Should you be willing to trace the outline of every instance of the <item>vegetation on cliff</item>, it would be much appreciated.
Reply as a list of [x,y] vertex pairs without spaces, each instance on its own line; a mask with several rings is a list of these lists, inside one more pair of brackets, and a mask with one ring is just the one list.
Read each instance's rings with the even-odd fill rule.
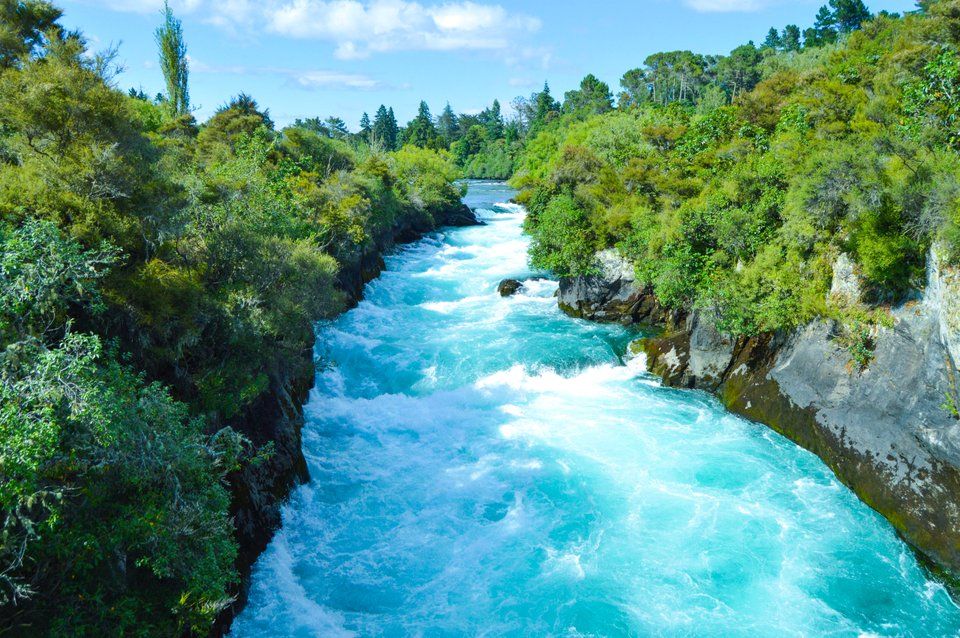
[[922,2],[919,11],[905,16],[870,14],[859,0],[831,0],[801,40],[796,26],[772,30],[760,48],[749,42],[726,56],[704,56],[685,51],[656,54],[623,76],[617,109],[611,108],[612,94],[588,78],[578,94],[568,95],[559,114],[529,141],[518,161],[513,181],[530,211],[534,263],[563,275],[590,273],[598,250],[615,246],[637,265],[638,274],[668,307],[698,307],[716,312],[722,329],[733,334],[755,334],[798,325],[818,315],[863,315],[829,301],[833,263],[841,252],[853,257],[871,303],[898,301],[922,286],[926,252],[933,241],[944,241],[957,257],[960,247],[960,176],[957,153],[960,23],[960,3],[950,0]]
[[310,120],[279,131],[251,97],[238,95],[201,126],[190,116],[186,50],[178,21],[168,10],[156,35],[169,94],[156,101],[115,88],[111,55],[89,56],[82,36],[58,27],[59,11],[41,0],[0,2],[0,525],[0,633],[37,636],[172,635],[183,632],[206,633],[236,579],[236,552],[225,477],[242,464],[258,462],[269,450],[256,450],[230,426],[311,346],[313,321],[339,312],[343,299],[335,284],[339,263],[406,228],[428,229],[461,204],[450,154],[411,147],[392,152],[356,139],[338,139],[328,126]]

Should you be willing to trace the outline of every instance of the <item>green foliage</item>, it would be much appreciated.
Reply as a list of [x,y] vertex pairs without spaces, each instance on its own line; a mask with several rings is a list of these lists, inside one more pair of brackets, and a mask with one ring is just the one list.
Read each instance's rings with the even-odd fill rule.
[[[427,230],[461,207],[457,168],[448,153],[410,146],[391,154],[378,142],[353,146],[344,122],[336,118],[303,120],[277,134],[268,113],[246,94],[234,98],[199,129],[187,111],[184,44],[170,12],[159,38],[170,49],[174,83],[167,101],[150,102],[141,92],[121,93],[110,85],[107,60],[86,55],[83,39],[54,25],[59,12],[40,2],[0,2],[0,317],[0,634],[57,636],[204,635],[236,590],[236,550],[226,479],[242,466],[261,462],[273,449],[255,414],[255,405],[293,379],[310,378],[313,323],[343,309],[340,266],[352,267],[406,229]],[[383,117],[396,143],[396,122],[384,107]]]
[[165,104],[170,113],[174,117],[187,114],[189,109],[188,66],[187,49],[184,41],[181,22],[175,18],[168,1],[165,0],[163,12],[164,24],[156,30],[155,37],[159,52],[160,66],[163,73],[167,91]]
[[43,43],[48,32],[59,31],[58,21],[63,12],[44,0],[4,0],[0,5],[0,69],[16,65]]
[[531,261],[535,267],[550,270],[562,276],[589,273],[592,268],[596,246],[591,236],[588,217],[580,205],[569,195],[561,195],[551,199],[549,205],[536,217],[536,230],[530,251]]
[[404,132],[404,137],[405,143],[424,148],[439,149],[444,146],[443,139],[436,130],[429,108],[426,102],[421,101],[417,116],[407,126]]
[[956,150],[960,150],[960,64],[955,50],[949,49],[942,52],[924,67],[921,78],[905,87],[903,99],[903,110],[907,120],[904,125],[909,132],[918,137],[928,139],[931,145],[946,144]]
[[459,172],[448,154],[435,152],[413,146],[406,146],[394,155],[393,160],[398,186],[403,197],[409,201],[416,203],[417,207],[429,215],[433,225],[438,225],[444,216],[444,212],[455,209],[461,201],[464,191],[453,183],[459,176]]
[[[924,259],[932,240],[946,239],[954,254],[960,254],[960,172],[953,138],[956,76],[955,46],[960,37],[958,14],[938,2],[924,15],[870,17],[860,1],[835,0],[820,12],[816,36],[833,44],[798,52],[798,28],[772,33],[762,51],[749,43],[720,58],[680,51],[655,54],[623,77],[620,108],[613,112],[558,118],[529,139],[517,161],[512,183],[522,190],[518,199],[529,207],[534,263],[563,275],[588,273],[594,251],[614,246],[637,265],[638,275],[668,307],[700,308],[715,315],[721,329],[740,336],[792,328],[818,316],[832,315],[827,303],[835,256],[843,251],[854,256],[870,303],[897,303],[923,285]],[[848,313],[839,338],[860,368],[868,364],[875,330],[881,325],[874,316],[854,317]]]
[[[99,336],[71,332],[69,314],[77,306],[97,304],[103,268],[115,262],[114,250],[87,251],[47,222],[30,222],[2,234],[2,339],[0,354],[0,511],[4,512],[0,540],[0,608],[32,611],[35,632],[52,635],[98,635],[119,631],[150,632],[142,623],[157,618],[156,630],[177,622],[183,630],[205,628],[228,600],[227,587],[234,581],[233,562],[236,550],[226,512],[228,497],[221,479],[236,467],[243,441],[227,429],[213,437],[204,436],[202,421],[190,417],[187,405],[173,401],[160,383],[149,384],[116,361],[115,354],[105,350]],[[158,585],[144,592],[133,584],[140,576],[155,578]],[[0,630],[16,630],[16,615],[8,615]],[[36,593],[58,590],[56,602]],[[176,619],[163,620],[171,609]],[[116,579],[117,570],[130,580]]]
[[569,91],[565,95],[563,109],[567,112],[587,115],[604,113],[612,109],[612,97],[609,86],[589,73],[582,81],[578,90]]
[[827,313],[835,320],[838,327],[836,338],[838,343],[847,350],[850,356],[850,365],[859,372],[864,371],[873,360],[877,334],[882,329],[890,329],[894,326],[893,318],[885,308],[867,308],[860,304],[849,305],[845,304],[838,306],[832,303]]

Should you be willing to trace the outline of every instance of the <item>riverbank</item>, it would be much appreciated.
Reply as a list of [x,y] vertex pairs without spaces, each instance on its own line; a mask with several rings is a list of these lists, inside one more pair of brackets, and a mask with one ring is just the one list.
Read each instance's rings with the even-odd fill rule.
[[[302,447],[303,407],[315,382],[314,334],[298,336],[301,355],[271,377],[270,388],[231,426],[249,439],[255,450],[269,449],[271,453],[261,462],[250,464],[230,476],[231,510],[239,547],[237,565],[240,581],[232,593],[236,600],[220,615],[210,635],[217,638],[228,633],[233,620],[246,604],[252,567],[281,525],[281,507],[295,487],[309,480],[309,473]],[[362,301],[364,285],[380,276],[385,266],[384,256],[399,245],[416,241],[436,229],[423,218],[419,223],[404,217],[404,223],[388,230],[342,261],[337,276],[338,288],[348,302],[344,313]],[[480,223],[468,206],[461,204],[442,212],[438,226],[464,227]]]
[[731,339],[717,331],[706,312],[666,312],[652,293],[635,282],[631,266],[610,250],[601,257],[601,275],[569,279],[561,283],[560,306],[571,315],[594,320],[657,325],[661,334],[636,342],[635,352],[645,355],[646,367],[669,387],[698,389],[714,393],[730,411],[768,426],[816,454],[868,505],[881,514],[955,589],[960,568],[960,425],[950,407],[950,399],[957,396],[956,330],[949,322],[957,303],[956,274],[940,266],[935,252],[931,252],[927,288],[923,299],[891,309],[892,326],[877,328],[870,363],[861,370],[838,340],[839,326],[823,319],[794,332]]

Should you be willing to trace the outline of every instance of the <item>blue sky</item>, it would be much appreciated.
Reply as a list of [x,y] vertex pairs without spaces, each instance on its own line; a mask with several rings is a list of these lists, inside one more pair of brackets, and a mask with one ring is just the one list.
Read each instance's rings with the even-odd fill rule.
[[[591,2],[444,0],[171,0],[171,5],[183,22],[191,61],[191,97],[198,119],[204,120],[232,96],[242,91],[253,95],[281,126],[298,117],[339,115],[354,129],[363,111],[372,114],[381,103],[393,106],[401,123],[413,117],[420,99],[426,99],[436,114],[448,100],[457,112],[476,112],[497,98],[505,105],[516,95],[528,95],[548,80],[555,97],[576,86],[585,74],[593,73],[617,89],[622,72],[640,65],[647,55],[661,50],[688,49],[704,53],[724,53],[749,40],[762,41],[769,27],[793,23],[808,27],[823,0],[595,0]],[[141,87],[152,96],[163,88],[153,38],[163,0],[63,0],[64,25],[84,31],[93,50],[119,44],[119,58],[126,70],[116,79],[119,87]],[[913,0],[867,0],[872,10],[905,11],[915,8]]]

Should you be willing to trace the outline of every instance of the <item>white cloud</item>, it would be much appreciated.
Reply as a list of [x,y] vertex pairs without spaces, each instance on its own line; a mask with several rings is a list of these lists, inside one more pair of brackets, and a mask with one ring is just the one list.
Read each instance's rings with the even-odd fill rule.
[[[408,50],[490,50],[508,52],[523,36],[539,30],[542,23],[536,18],[509,11],[502,6],[464,0],[429,4],[408,0],[171,0],[171,5],[180,16],[188,16],[230,31],[266,32],[294,38],[323,40],[335,43],[335,55],[341,59],[359,59],[377,53]],[[105,0],[106,6],[115,10],[145,13],[161,10],[163,0]]]
[[530,78],[518,77],[513,77],[508,80],[508,84],[512,87],[519,88],[530,88],[536,86],[536,81]]
[[251,67],[239,65],[234,66],[226,65],[209,65],[195,59],[190,58],[190,71],[202,74],[261,75],[268,75],[285,77],[289,85],[308,90],[312,90],[324,88],[335,88],[359,90],[372,90],[385,87],[384,83],[365,75],[348,73],[330,70],[305,70],[277,67]]
[[373,53],[406,50],[505,50],[510,47],[513,37],[538,30],[541,24],[537,19],[509,12],[499,5],[480,4],[468,1],[429,6],[403,0],[275,0],[266,4],[263,9],[266,28],[270,32],[296,38],[328,40],[337,44],[335,55],[343,60],[367,57]]

